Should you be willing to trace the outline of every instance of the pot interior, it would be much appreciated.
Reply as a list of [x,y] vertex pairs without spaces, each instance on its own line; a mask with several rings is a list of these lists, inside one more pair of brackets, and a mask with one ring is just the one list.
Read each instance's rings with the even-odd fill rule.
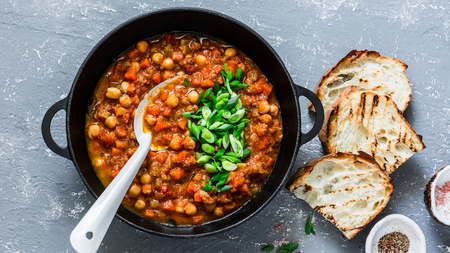
[[90,103],[96,84],[104,72],[117,57],[137,41],[170,32],[198,33],[222,40],[235,46],[254,61],[268,78],[273,87],[279,102],[283,125],[283,138],[278,156],[272,172],[262,189],[249,201],[234,213],[209,223],[188,227],[178,227],[156,223],[138,216],[121,206],[117,213],[122,220],[142,230],[162,235],[185,237],[189,237],[210,234],[238,225],[263,208],[284,184],[286,177],[298,151],[300,139],[300,112],[291,79],[279,57],[266,41],[252,30],[240,22],[218,13],[204,10],[186,8],[165,10],[137,17],[123,24],[110,32],[91,51],[82,65],[75,79],[68,99],[67,122],[67,132],[69,147],[74,163],[87,187],[96,196],[100,195],[104,188],[94,171],[87,152],[85,137],[85,119],[87,107]]

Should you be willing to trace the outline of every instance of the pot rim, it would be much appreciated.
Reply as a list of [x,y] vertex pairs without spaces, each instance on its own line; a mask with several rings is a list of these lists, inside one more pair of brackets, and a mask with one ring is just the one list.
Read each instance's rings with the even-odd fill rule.
[[431,187],[431,197],[430,195],[431,201],[431,210],[433,214],[439,221],[448,226],[450,226],[450,219],[448,219],[442,215],[441,214],[436,208],[436,190],[437,182],[439,181],[440,177],[447,173],[449,173],[450,175],[450,165],[447,165],[441,170],[437,172],[436,177],[433,181]]
[[[283,62],[279,56],[269,43],[260,35],[250,27],[238,20],[227,15],[214,11],[202,8],[192,7],[177,7],[175,8],[167,8],[156,11],[138,15],[127,20],[121,23],[110,31],[101,39],[97,43],[87,55],[78,70],[67,98],[66,123],[66,134],[69,151],[73,162],[83,182],[91,194],[97,199],[98,196],[87,181],[83,175],[76,160],[72,141],[70,137],[70,114],[75,87],[84,68],[93,55],[103,44],[108,39],[117,32],[126,26],[143,18],[159,14],[173,12],[185,12],[200,13],[212,15],[228,20],[243,28],[256,37],[265,45],[278,61],[286,76],[294,96],[298,121],[296,139],[292,157],[289,163],[288,168],[281,182],[264,203],[261,204],[256,210],[237,222],[229,225],[223,228],[208,232],[197,234],[173,234],[156,231],[145,228],[138,225],[116,213],[116,217],[122,221],[142,231],[153,234],[175,238],[195,238],[219,233],[235,227],[243,223],[258,213],[270,203],[281,189],[286,183],[288,175],[292,169],[297,157],[302,137],[301,126],[301,114],[300,110],[299,97],[293,81]],[[215,220],[209,223],[191,226],[193,227],[212,224],[216,221],[219,221],[240,211],[244,206],[249,204],[254,197],[238,209],[220,219]],[[158,225],[170,227],[164,224],[155,222]],[[262,187],[258,194],[262,194]],[[126,208],[128,212],[135,214]]]

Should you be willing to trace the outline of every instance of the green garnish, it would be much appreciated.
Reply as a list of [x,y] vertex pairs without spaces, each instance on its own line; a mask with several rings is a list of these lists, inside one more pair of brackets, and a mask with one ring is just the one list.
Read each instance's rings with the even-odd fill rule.
[[272,245],[269,245],[265,246],[265,247],[261,249],[261,251],[268,252],[272,250],[273,248],[274,250],[274,246]]
[[[184,118],[189,118],[188,123],[191,138],[201,143],[201,153],[197,152],[196,157],[197,163],[204,166],[205,170],[210,173],[212,178],[208,182],[202,189],[206,191],[210,191],[215,187],[215,193],[229,190],[234,187],[226,184],[230,171],[238,169],[236,163],[242,163],[242,159],[250,154],[250,149],[243,149],[248,145],[245,142],[243,133],[245,126],[250,120],[243,118],[247,112],[240,99],[241,95],[232,92],[249,86],[240,82],[243,69],[238,69],[233,81],[233,70],[228,70],[225,62],[221,71],[224,84],[216,83],[213,87],[203,91],[199,94],[198,103],[199,109],[195,112],[186,112],[182,114]],[[189,81],[185,78],[185,87]],[[195,119],[199,122],[191,121]]]
[[307,233],[308,235],[312,232],[315,236],[315,231],[312,226],[311,222],[311,218],[309,217],[308,216],[307,222],[305,228],[306,235]]
[[298,248],[299,244],[295,243],[290,243],[286,245],[276,251],[276,252],[289,253],[293,252],[294,250]]
[[188,85],[188,80],[186,77],[184,80],[184,86],[187,87]]

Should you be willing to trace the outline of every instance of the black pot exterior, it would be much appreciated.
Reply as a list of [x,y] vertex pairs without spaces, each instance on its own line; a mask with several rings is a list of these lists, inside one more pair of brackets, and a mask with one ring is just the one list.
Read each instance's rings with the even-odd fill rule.
[[[235,46],[253,60],[267,77],[273,86],[279,102],[283,125],[283,138],[274,169],[266,183],[257,195],[235,212],[223,218],[212,222],[194,226],[173,226],[160,224],[140,217],[121,206],[117,212],[118,217],[125,222],[144,231],[161,235],[176,237],[193,237],[213,234],[237,226],[262,209],[276,194],[284,184],[289,171],[293,164],[300,145],[312,139],[318,132],[323,123],[323,110],[317,97],[310,91],[298,86],[296,91],[290,76],[278,55],[267,42],[250,28],[240,22],[222,14],[207,10],[191,8],[179,8],[159,11],[137,17],[119,26],[104,37],[91,51],[82,65],[75,79],[68,97],[66,108],[61,107],[65,102],[61,101],[52,106],[44,117],[42,128],[44,139],[49,147],[52,141],[48,141],[50,135],[49,130],[45,129],[58,109],[66,109],[67,125],[68,149],[71,157],[84,182],[92,194],[99,196],[104,188],[94,171],[87,152],[85,137],[85,123],[86,109],[91,100],[96,84],[106,69],[115,59],[119,55],[137,41],[169,32],[193,32],[203,34],[220,39]],[[297,94],[298,92],[312,101],[318,110],[316,122],[312,130],[302,137],[300,118],[300,110]],[[52,149],[57,153],[68,158],[66,151]]]

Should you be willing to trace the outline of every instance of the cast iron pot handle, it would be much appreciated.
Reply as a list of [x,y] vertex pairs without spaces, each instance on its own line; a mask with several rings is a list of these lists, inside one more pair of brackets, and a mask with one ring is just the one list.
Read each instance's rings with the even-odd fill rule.
[[316,118],[314,124],[312,128],[307,134],[301,133],[301,142],[300,146],[308,142],[316,136],[322,128],[324,120],[324,110],[321,102],[317,95],[315,94],[311,91],[307,89],[297,85],[295,85],[296,90],[298,96],[303,96],[310,100],[314,107],[316,112]]
[[60,110],[64,110],[67,112],[66,108],[67,106],[67,97],[52,105],[45,114],[42,123],[41,129],[44,141],[48,147],[50,149],[55,153],[70,160],[71,160],[70,152],[69,151],[68,147],[63,147],[65,148],[60,147],[53,139],[51,135],[50,128],[52,120],[55,114]]

